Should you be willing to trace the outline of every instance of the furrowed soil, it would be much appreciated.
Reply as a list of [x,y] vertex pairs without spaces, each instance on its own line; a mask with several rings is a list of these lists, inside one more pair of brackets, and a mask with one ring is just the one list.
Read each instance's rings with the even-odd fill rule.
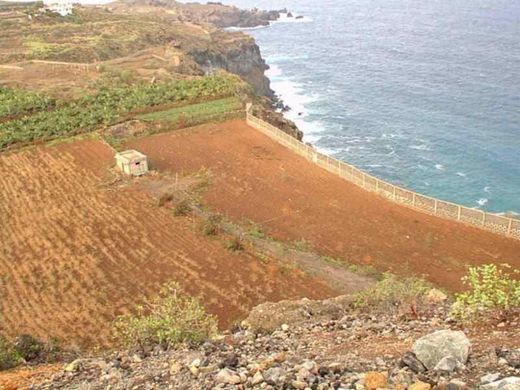
[[0,155],[0,306],[0,334],[12,337],[26,332],[44,340],[56,338],[67,346],[91,347],[110,345],[112,322],[117,315],[127,313],[146,298],[155,295],[164,283],[176,280],[191,294],[199,295],[209,311],[217,315],[223,328],[246,316],[251,308],[261,302],[302,297],[316,298],[334,295],[324,283],[295,270],[281,272],[279,265],[273,263],[265,264],[246,251],[230,253],[218,239],[209,239],[202,234],[194,217],[175,217],[171,209],[159,207],[156,200],[138,186],[114,184],[115,173],[109,170],[113,163],[113,150],[99,140],[84,140],[50,147],[40,147],[15,153]]
[[462,290],[463,286],[460,280],[469,266],[490,263],[508,263],[520,270],[520,241],[511,239],[418,212],[392,203],[374,194],[367,192],[305,160],[247,125],[243,120],[219,124],[210,124],[182,131],[177,131],[130,141],[127,146],[140,150],[149,156],[152,166],[158,170],[188,174],[203,168],[209,169],[213,176],[212,184],[204,197],[204,202],[214,209],[237,221],[248,219],[263,226],[267,233],[277,239],[302,243],[321,253],[351,263],[374,266],[381,271],[389,271],[404,275],[418,275],[452,291]]

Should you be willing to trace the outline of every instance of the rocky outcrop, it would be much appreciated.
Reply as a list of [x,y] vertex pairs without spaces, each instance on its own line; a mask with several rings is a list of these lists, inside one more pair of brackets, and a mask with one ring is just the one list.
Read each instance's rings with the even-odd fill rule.
[[268,68],[260,53],[260,49],[253,39],[241,33],[230,34],[218,31],[213,34],[211,44],[204,47],[198,47],[194,48],[188,53],[195,61],[200,66],[208,73],[216,69],[223,69],[229,72],[237,75],[252,85],[256,94],[273,98],[274,94],[270,87],[270,82],[264,73]]
[[272,106],[274,102],[270,101],[263,101],[263,104],[258,104],[254,106],[253,110],[253,114],[259,118],[267,122],[276,127],[300,141],[303,139],[303,132],[299,130],[295,123],[289,120],[283,116],[283,114],[273,110]]

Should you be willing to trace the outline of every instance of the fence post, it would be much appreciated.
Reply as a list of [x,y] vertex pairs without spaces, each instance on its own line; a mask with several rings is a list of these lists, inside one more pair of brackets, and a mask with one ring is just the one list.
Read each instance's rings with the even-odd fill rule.
[[379,181],[380,180],[376,179],[376,192],[379,192]]
[[507,235],[510,236],[512,235],[512,225],[513,219],[511,218],[509,218],[509,222],[508,226]]
[[486,218],[486,212],[483,212],[482,221],[482,226],[485,226]]
[[351,168],[350,171],[351,180],[353,183],[354,179],[354,168],[351,164],[350,167]]
[[434,199],[434,215],[437,215],[438,205],[438,200],[436,199]]
[[457,220],[460,221],[461,219],[461,207],[462,206],[458,205],[458,213]]
[[393,191],[393,199],[396,200],[396,189],[395,185],[392,185]]
[[367,188],[365,187],[366,181],[366,177],[365,173],[363,173],[362,178],[363,178],[362,183],[363,181],[363,188]]
[[412,201],[414,208],[416,204],[416,193],[414,192],[412,192],[413,198],[412,196],[413,201],[413,203]]

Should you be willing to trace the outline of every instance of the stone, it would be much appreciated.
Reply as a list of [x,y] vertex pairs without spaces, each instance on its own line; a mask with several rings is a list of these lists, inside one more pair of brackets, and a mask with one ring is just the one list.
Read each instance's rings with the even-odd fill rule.
[[480,383],[482,384],[486,384],[498,381],[500,378],[501,374],[499,373],[490,373],[480,378]]
[[289,329],[289,325],[285,324],[281,324],[283,325],[281,327],[282,331],[287,332]]
[[426,371],[427,369],[424,365],[417,357],[414,352],[406,352],[401,359],[399,363],[401,367],[407,367],[411,369],[414,373],[422,373]]
[[300,389],[303,390],[307,388],[307,383],[303,381],[295,380],[291,382],[292,387],[296,389]]
[[367,389],[372,390],[374,390],[380,388],[385,388],[387,384],[387,377],[385,374],[378,372],[373,371],[371,372],[366,373],[364,380],[364,385]]
[[455,370],[458,366],[460,364],[456,359],[451,356],[447,356],[443,358],[436,364],[436,365],[434,369],[436,371],[451,372]]
[[76,359],[70,363],[66,365],[65,364],[64,371],[67,372],[73,372],[80,371],[81,369],[81,363],[82,363],[80,359]]
[[227,368],[225,368],[220,370],[217,374],[215,379],[218,383],[227,384],[240,384],[242,380],[241,379],[239,375],[234,371]]
[[478,388],[481,390],[520,390],[520,377],[509,377],[494,382],[482,385]]
[[258,385],[264,382],[264,378],[261,372],[256,372],[254,376],[252,377],[251,384],[254,386]]
[[409,390],[429,390],[431,389],[431,385],[427,383],[421,381],[417,381],[409,386],[408,389]]
[[449,357],[453,358],[458,363],[465,364],[468,358],[471,346],[470,341],[462,331],[441,330],[422,337],[415,342],[412,349],[416,356],[424,365],[429,370],[433,370],[442,359]]
[[507,363],[509,365],[512,367],[516,368],[520,368],[520,349],[511,350],[503,348],[497,348],[496,353],[499,358],[504,359]]
[[274,367],[269,369],[263,373],[264,379],[268,384],[277,384],[281,379],[284,373],[282,369],[279,367]]

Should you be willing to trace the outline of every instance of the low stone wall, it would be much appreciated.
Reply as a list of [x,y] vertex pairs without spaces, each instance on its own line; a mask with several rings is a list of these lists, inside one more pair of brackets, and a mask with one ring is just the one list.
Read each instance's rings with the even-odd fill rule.
[[394,185],[381,180],[366,173],[351,165],[323,154],[319,152],[312,147],[301,142],[266,122],[252,115],[249,107],[247,111],[247,121],[248,125],[260,131],[279,143],[328,171],[345,179],[368,191],[376,193],[394,202],[429,214],[456,221],[520,240],[520,220],[494,214],[429,197]]

